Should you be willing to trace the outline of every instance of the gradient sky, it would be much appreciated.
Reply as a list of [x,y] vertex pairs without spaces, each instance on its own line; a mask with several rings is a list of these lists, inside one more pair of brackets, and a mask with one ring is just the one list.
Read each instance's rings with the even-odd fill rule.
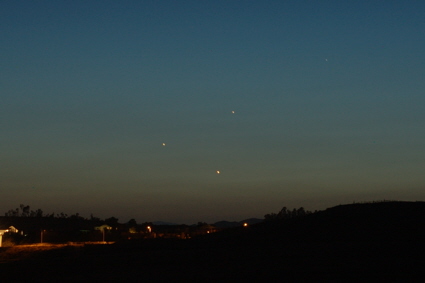
[[134,217],[139,223],[158,220],[189,224],[201,221],[240,220],[279,211],[283,206],[316,210],[347,203],[378,200],[425,200],[425,1],[170,1],[47,1],[10,1],[0,1],[0,214],[24,203],[48,213],[79,213],[83,216],[116,217],[123,223]]

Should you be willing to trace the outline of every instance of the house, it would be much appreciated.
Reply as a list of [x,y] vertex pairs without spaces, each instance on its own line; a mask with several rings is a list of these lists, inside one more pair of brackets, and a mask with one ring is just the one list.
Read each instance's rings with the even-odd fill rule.
[[6,229],[2,229],[0,226],[0,247],[2,247],[2,238],[5,233],[17,233],[18,231],[19,230],[14,227],[15,226],[10,226],[10,227]]

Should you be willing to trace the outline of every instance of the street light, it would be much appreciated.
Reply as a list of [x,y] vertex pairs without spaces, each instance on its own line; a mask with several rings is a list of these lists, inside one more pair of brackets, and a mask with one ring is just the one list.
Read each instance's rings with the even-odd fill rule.
[[112,228],[108,226],[106,228],[105,226],[102,230],[103,234],[103,242],[105,242],[105,231],[106,229],[109,230]]
[[40,243],[43,243],[43,237],[44,233],[46,230],[41,229],[40,236]]
[[112,227],[108,225],[104,224],[106,225],[98,226],[100,227],[95,227],[95,230],[101,230],[102,232],[102,237],[104,243],[105,241],[105,229],[109,229],[108,230],[112,229]]

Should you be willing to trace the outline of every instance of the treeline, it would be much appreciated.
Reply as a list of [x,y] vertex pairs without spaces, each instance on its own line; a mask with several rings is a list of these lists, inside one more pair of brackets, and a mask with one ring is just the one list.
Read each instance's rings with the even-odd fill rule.
[[297,209],[295,208],[291,210],[286,207],[283,207],[278,213],[274,213],[266,214],[264,217],[265,221],[291,219],[308,215],[313,213],[313,212],[306,210],[302,207],[301,207]]
[[[89,218],[84,218],[78,213],[70,215],[62,212],[57,214],[53,213],[49,214],[45,214],[41,209],[31,210],[29,205],[20,204],[20,206],[14,209],[10,209],[9,211],[5,212],[5,217],[29,217],[48,218],[52,218],[82,220],[87,220],[101,222],[115,227],[118,223],[118,218],[112,217],[102,220],[98,217],[94,217],[92,213]],[[264,215],[265,222],[266,221],[276,220],[291,219],[314,213],[301,207],[300,208],[288,209],[287,207],[283,207],[278,213],[271,213]],[[134,219],[131,219],[126,223],[136,227],[138,225]]]
[[[55,213],[45,214],[41,209],[31,210],[29,205],[20,204],[20,206],[14,209],[10,209],[9,211],[5,212],[4,216],[9,217],[40,217],[49,218],[72,219],[86,220],[97,221],[101,221],[101,219],[93,216],[93,214],[90,215],[90,218],[84,218],[78,213],[73,214],[69,215],[63,212],[56,214]],[[114,224],[118,223],[118,219],[114,217],[109,217],[111,218],[105,219],[105,222],[109,222]]]
[[[316,209],[314,212],[306,210],[302,207],[301,207],[297,209],[295,208],[291,210],[286,207],[283,207],[278,213],[274,213],[266,214],[264,217],[265,221],[275,220],[290,219],[300,217],[314,213],[318,212]],[[354,200],[353,204],[368,204],[387,203],[395,203],[399,201],[393,200],[387,200],[382,200],[369,201],[355,202]]]
[[14,209],[10,209],[9,211],[5,212],[5,216],[8,217],[43,217],[43,211],[40,209],[35,210],[30,210],[30,206],[29,205],[25,205],[21,204],[20,205],[18,208]]

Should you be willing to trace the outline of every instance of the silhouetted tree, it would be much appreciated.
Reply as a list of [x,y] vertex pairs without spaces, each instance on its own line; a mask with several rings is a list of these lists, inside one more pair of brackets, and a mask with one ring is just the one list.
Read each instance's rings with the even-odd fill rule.
[[21,216],[24,217],[28,217],[30,214],[30,206],[28,205],[26,206],[22,204],[20,204],[21,212]]
[[264,217],[266,221],[274,220],[277,219],[277,214],[275,213],[269,213],[271,214],[266,214]]
[[54,218],[55,217],[55,213],[54,212],[50,214],[46,214],[45,217]]
[[56,217],[59,218],[67,218],[68,216],[68,215],[62,212],[59,214],[58,213]]
[[291,219],[292,218],[301,217],[311,213],[313,212],[307,211],[302,207],[298,208],[299,209],[293,208],[295,209],[290,210],[285,207],[283,207],[277,214],[275,213],[266,214],[264,217],[266,221],[277,220]]
[[84,220],[84,218],[83,217],[78,214],[80,213],[75,213],[74,215],[70,215],[69,218],[72,219]]
[[18,208],[14,209],[10,209],[9,211],[5,213],[5,216],[14,217],[34,217],[42,215],[42,211],[39,209],[35,211],[30,210],[30,206],[28,205],[20,204]]
[[96,217],[91,213],[90,216],[90,220],[94,222],[100,222],[101,221],[100,218]]
[[303,216],[307,214],[303,207],[300,207],[297,211],[297,216]]
[[35,217],[43,217],[43,211],[41,209],[37,209],[35,212]]
[[137,223],[135,219],[130,219],[127,223],[128,226],[131,227],[136,227],[137,225]]
[[17,208],[18,209],[13,210],[15,209],[10,209],[9,211],[5,213],[5,216],[14,217],[20,216],[19,215],[19,209]]
[[105,219],[105,224],[106,224],[112,227],[116,227],[118,224],[118,218],[112,217]]
[[278,213],[276,216],[276,218],[281,219],[290,218],[291,213],[290,212],[286,207],[283,207]]

